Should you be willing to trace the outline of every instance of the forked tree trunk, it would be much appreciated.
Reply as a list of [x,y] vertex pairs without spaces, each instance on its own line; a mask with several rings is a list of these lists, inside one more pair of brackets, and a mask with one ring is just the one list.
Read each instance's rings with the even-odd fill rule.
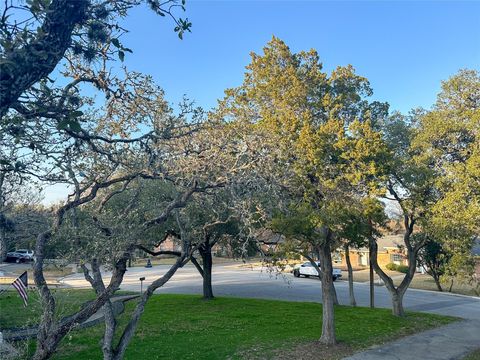
[[320,262],[322,273],[321,272],[322,288],[322,311],[323,315],[322,322],[322,333],[319,341],[328,345],[336,344],[335,326],[334,307],[334,289],[332,273],[333,268],[331,254],[331,244],[332,236],[331,231],[327,229],[325,240],[321,246],[319,246],[320,254]]
[[113,360],[119,360],[123,359],[126,350],[136,330],[139,320],[145,309],[145,306],[150,298],[155,293],[153,292],[170,280],[170,279],[183,264],[186,255],[184,254],[178,258],[174,265],[161,277],[157,279],[148,286],[146,290],[142,295],[133,312],[128,323],[123,332],[118,343],[117,347],[114,351],[114,355]]
[[353,271],[350,259],[349,248],[348,244],[344,246],[345,254],[345,258],[347,266],[348,274],[349,293],[350,301],[350,305],[352,306],[356,306],[356,301],[354,293],[353,282]]
[[404,240],[407,251],[408,263],[408,271],[405,275],[401,283],[396,288],[392,279],[382,270],[378,264],[377,258],[378,250],[378,246],[375,239],[371,238],[369,242],[372,264],[375,271],[385,283],[385,285],[391,296],[392,302],[392,311],[393,315],[402,317],[406,315],[403,306],[403,297],[410,284],[413,279],[416,269],[416,264],[418,252],[425,243],[419,243],[414,246],[411,246],[410,237],[413,232],[413,228],[415,222],[413,218],[405,215],[404,219],[405,223],[405,229]]
[[109,299],[122,282],[126,267],[127,257],[125,256],[128,252],[117,262],[116,267],[106,291],[75,314],[63,322],[56,322],[54,317],[56,308],[55,300],[46,283],[43,273],[44,249],[47,241],[51,235],[51,231],[47,231],[37,236],[36,257],[34,267],[34,280],[41,297],[43,308],[43,314],[38,328],[37,341],[37,346],[32,359],[37,360],[42,360],[50,358],[56,350],[59,343],[69,331],[78,324],[82,323],[99,310]]

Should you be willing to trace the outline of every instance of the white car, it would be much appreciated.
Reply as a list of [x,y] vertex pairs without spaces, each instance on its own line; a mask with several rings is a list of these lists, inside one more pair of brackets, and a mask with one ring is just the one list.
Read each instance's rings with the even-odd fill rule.
[[[299,277],[302,275],[306,277],[315,276],[319,277],[319,274],[314,266],[308,261],[301,264],[299,264],[295,266],[293,270],[293,274],[295,277]],[[336,268],[333,268],[333,274],[332,272],[333,280],[334,281],[338,280],[337,279],[342,277],[342,273],[340,269]],[[320,269],[320,263],[316,262],[317,265]]]
[[7,260],[11,259],[18,263],[21,262],[29,261],[33,261],[34,259],[34,251],[32,250],[24,249],[20,249],[13,252],[8,252],[7,255]]

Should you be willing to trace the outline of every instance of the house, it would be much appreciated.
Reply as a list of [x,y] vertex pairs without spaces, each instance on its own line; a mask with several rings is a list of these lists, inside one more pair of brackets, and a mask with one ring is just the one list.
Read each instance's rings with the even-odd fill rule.
[[[408,265],[405,248],[402,234],[398,234],[396,235],[385,235],[377,239],[378,249],[377,260],[380,267],[385,268],[387,264],[392,263],[399,265]],[[365,247],[357,249],[351,248],[349,252],[350,256],[350,260],[353,268],[363,268],[369,266],[369,250]],[[334,266],[347,268],[344,250],[340,248],[332,255],[332,259]]]
[[155,247],[154,250],[155,252],[160,251],[180,251],[182,250],[180,242],[174,237],[170,235],[168,235],[165,239],[165,240]]
[[275,251],[277,246],[285,241],[285,237],[281,234],[275,232],[270,229],[266,228],[261,228],[256,231],[254,235],[255,238],[260,245],[261,249],[264,254],[268,254]]
[[475,272],[477,279],[479,279],[480,281],[480,237],[478,236],[477,236],[474,241],[474,243],[472,249],[472,255],[474,256],[475,260]]

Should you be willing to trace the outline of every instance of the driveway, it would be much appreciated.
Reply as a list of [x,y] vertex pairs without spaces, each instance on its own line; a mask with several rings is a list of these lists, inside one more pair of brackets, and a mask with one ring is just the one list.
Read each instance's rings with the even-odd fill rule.
[[[280,300],[321,302],[321,282],[315,278],[295,278],[290,274],[277,275],[269,273],[266,269],[242,267],[222,264],[213,266],[213,291],[216,296],[232,296],[250,298],[279,299]],[[476,320],[480,320],[480,298],[434,292],[422,290],[409,289],[405,295],[404,304],[405,308],[410,311],[419,311],[454,316]],[[188,265],[178,271],[170,281],[155,292],[162,293],[202,294],[202,278],[193,266]],[[158,265],[151,268],[136,267],[128,269],[121,290],[140,291],[140,277],[146,278],[143,284],[144,288],[167,271],[170,267],[166,265]],[[358,306],[369,306],[369,284],[359,283],[354,284],[356,298]],[[391,308],[390,297],[384,286],[375,286],[375,307]],[[69,287],[90,287],[81,274],[73,274],[60,281]],[[340,280],[335,282],[339,303],[347,305],[349,301],[347,282]],[[108,279],[110,273],[105,273],[105,278]]]

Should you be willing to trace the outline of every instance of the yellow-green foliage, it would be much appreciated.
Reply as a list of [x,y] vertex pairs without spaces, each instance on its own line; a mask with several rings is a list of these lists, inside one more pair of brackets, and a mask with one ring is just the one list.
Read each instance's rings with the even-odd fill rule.
[[462,70],[447,81],[442,83],[442,90],[438,97],[436,105],[433,110],[421,118],[421,122],[413,143],[413,147],[419,150],[418,159],[427,164],[434,170],[436,179],[435,184],[439,194],[439,199],[434,207],[433,212],[435,225],[441,227],[463,227],[472,232],[478,232],[480,228],[480,86],[480,75],[477,71],[469,70]]
[[[258,129],[270,132],[273,145],[281,154],[275,164],[270,163],[269,173],[276,174],[277,179],[283,176],[288,178],[284,183],[297,203],[304,201],[304,206],[291,216],[295,217],[301,213],[310,223],[305,229],[326,225],[330,227],[335,226],[341,206],[360,194],[378,192],[384,174],[389,152],[378,129],[379,119],[386,115],[387,105],[376,102],[369,103],[365,98],[373,94],[367,79],[356,74],[352,66],[338,67],[329,74],[322,71],[322,65],[315,50],[292,53],[286,44],[274,36],[263,50],[263,54],[251,53],[251,63],[247,66],[244,81],[240,87],[227,90],[225,98],[220,102],[216,116],[252,124]],[[314,212],[315,216],[305,216],[305,212]]]

